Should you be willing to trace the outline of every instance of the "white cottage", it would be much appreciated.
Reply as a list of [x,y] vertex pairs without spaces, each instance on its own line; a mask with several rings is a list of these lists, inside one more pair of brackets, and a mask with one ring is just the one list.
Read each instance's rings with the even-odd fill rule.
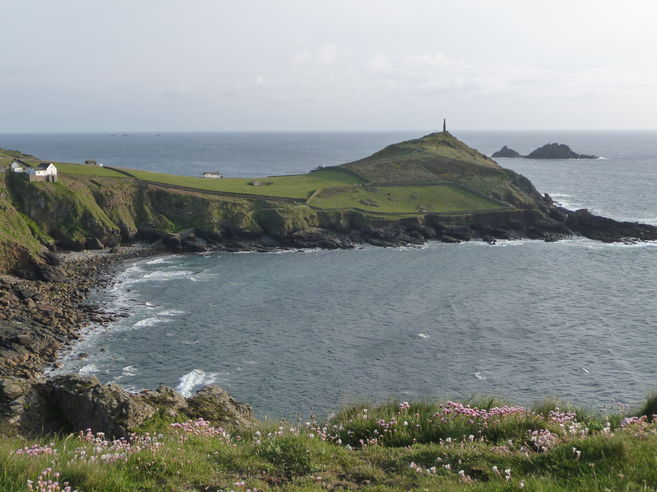
[[27,166],[24,162],[18,159],[15,159],[11,164],[11,168],[12,172],[18,173],[22,173],[25,172],[25,169]]
[[38,166],[33,168],[29,168],[27,171],[29,181],[32,182],[42,181],[53,182],[57,182],[57,170],[56,166],[52,163],[42,163]]
[[206,178],[222,178],[223,176],[217,171],[207,171],[203,173],[203,177]]

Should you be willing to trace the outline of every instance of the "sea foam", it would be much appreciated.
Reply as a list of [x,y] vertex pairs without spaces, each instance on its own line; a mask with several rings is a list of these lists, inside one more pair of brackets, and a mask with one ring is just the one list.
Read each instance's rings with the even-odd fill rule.
[[215,382],[218,373],[207,373],[200,369],[195,369],[180,378],[178,386],[176,388],[182,395],[188,397],[192,395],[192,390],[199,386],[204,385],[211,384]]

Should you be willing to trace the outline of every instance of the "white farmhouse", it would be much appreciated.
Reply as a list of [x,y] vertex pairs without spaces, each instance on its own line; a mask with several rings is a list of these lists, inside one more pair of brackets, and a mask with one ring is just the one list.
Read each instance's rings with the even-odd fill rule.
[[203,177],[206,178],[222,178],[223,176],[217,171],[207,171],[203,173]]
[[44,181],[51,182],[57,182],[57,170],[56,166],[52,163],[41,163],[39,166],[32,168],[27,169],[28,178],[30,182]]
[[22,173],[25,172],[25,167],[27,167],[27,165],[22,161],[18,159],[15,159],[11,164],[11,168],[12,172],[18,173]]

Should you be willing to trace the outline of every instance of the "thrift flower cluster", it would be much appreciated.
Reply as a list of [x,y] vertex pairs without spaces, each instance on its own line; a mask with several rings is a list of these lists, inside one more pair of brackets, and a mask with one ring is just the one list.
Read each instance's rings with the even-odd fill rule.
[[122,438],[110,441],[105,440],[105,434],[101,432],[94,434],[91,429],[87,429],[86,432],[80,432],[78,437],[83,443],[92,445],[93,446],[80,447],[75,450],[75,459],[82,462],[94,463],[98,462],[105,463],[110,463],[118,461],[127,461],[129,455],[147,449],[155,451],[161,447],[162,443],[157,441],[157,437],[152,436],[148,433],[142,435],[138,435],[134,433],[130,434],[128,438]]
[[47,468],[41,472],[35,481],[29,480],[27,482],[27,490],[37,492],[77,492],[77,490],[72,489],[68,482],[59,483],[60,473],[58,472],[53,472],[52,468]]
[[230,435],[221,427],[214,427],[208,422],[201,418],[194,420],[190,420],[183,423],[172,423],[171,427],[180,431],[184,434],[203,437],[217,437],[230,439]]
[[21,455],[35,456],[46,455],[56,455],[58,451],[54,448],[55,444],[51,442],[50,444],[42,446],[38,444],[35,444],[31,446],[16,450],[14,454]]

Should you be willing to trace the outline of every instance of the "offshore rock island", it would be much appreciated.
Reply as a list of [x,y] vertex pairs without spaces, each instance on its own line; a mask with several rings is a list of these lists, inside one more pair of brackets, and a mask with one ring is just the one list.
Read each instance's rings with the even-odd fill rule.
[[[3,432],[30,435],[91,428],[110,437],[131,436],[131,432],[169,429],[173,421],[181,443],[193,438],[202,451],[199,464],[216,451],[203,438],[214,437],[254,455],[259,467],[274,467],[267,476],[255,472],[251,480],[276,488],[324,469],[312,460],[323,454],[340,463],[355,459],[350,452],[377,445],[400,448],[405,471],[410,465],[414,479],[388,484],[392,490],[409,488],[419,476],[427,488],[436,474],[435,458],[428,461],[410,445],[418,443],[446,461],[439,472],[461,464],[463,457],[446,453],[444,445],[462,438],[471,444],[480,437],[504,447],[512,439],[520,446],[528,429],[536,429],[535,450],[555,448],[552,460],[572,461],[569,449],[586,450],[586,459],[602,467],[611,457],[624,458],[621,440],[577,442],[557,424],[606,430],[606,423],[592,419],[579,422],[574,414],[533,410],[488,402],[476,408],[449,402],[448,406],[399,404],[377,406],[369,413],[360,406],[345,410],[330,422],[340,431],[331,432],[314,420],[301,429],[289,426],[272,429],[256,422],[248,405],[234,400],[221,387],[207,386],[190,399],[165,386],[135,394],[88,376],[72,375],[44,378],[41,371],[55,360],[59,350],[74,342],[85,323],[108,323],[122,313],[104,313],[86,301],[91,288],[111,283],[111,265],[118,260],[158,252],[265,251],[286,248],[352,248],[362,243],[384,246],[419,244],[432,240],[447,242],[525,238],[553,241],[576,235],[607,242],[656,240],[656,226],[611,220],[582,210],[572,211],[556,206],[548,195],[541,195],[527,178],[506,169],[445,131],[389,146],[365,158],[338,166],[321,168],[303,175],[250,178],[194,178],[122,168],[56,162],[57,178],[32,181],[11,168],[18,161],[34,172],[42,165],[40,159],[14,151],[0,151],[0,285],[0,420]],[[384,483],[387,464],[366,455],[354,470],[327,472],[333,488]],[[468,466],[455,482],[495,480],[499,471]],[[216,490],[212,477],[194,473],[185,479],[188,490]],[[95,444],[114,456],[122,444],[101,444],[104,436],[84,435],[70,445]],[[142,437],[134,453],[159,449],[151,438]],[[396,423],[416,418],[421,425],[393,434]],[[51,454],[55,445],[28,449],[24,454]],[[516,456],[513,445],[501,454]]]
[[492,158],[516,158],[539,159],[596,159],[599,157],[594,155],[580,154],[573,151],[568,145],[556,143],[550,143],[536,149],[529,154],[524,156],[515,150],[510,148],[505,145],[498,151],[492,154]]

